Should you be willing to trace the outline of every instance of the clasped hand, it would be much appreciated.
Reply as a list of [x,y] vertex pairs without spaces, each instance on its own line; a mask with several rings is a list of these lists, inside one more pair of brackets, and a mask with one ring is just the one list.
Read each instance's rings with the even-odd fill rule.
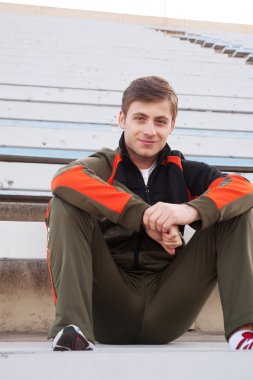
[[196,209],[188,205],[184,204],[174,204],[159,202],[154,205],[148,208],[145,212],[143,216],[143,224],[147,233],[151,238],[160,243],[167,252],[172,255],[175,253],[175,248],[176,248],[182,245],[182,241],[181,236],[178,225],[183,225],[192,223],[194,221],[199,219],[199,215]]

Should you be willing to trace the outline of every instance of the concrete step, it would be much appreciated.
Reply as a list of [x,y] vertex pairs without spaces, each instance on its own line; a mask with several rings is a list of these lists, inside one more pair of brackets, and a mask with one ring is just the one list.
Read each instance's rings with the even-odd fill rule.
[[[0,286],[1,290],[0,297],[0,331],[5,332],[9,331],[24,332],[47,332],[53,322],[55,309],[52,296],[46,260],[9,260],[0,260]],[[223,333],[223,319],[218,289],[216,288],[195,321],[194,328],[204,332],[219,333]]]
[[97,344],[94,352],[51,352],[51,342],[45,341],[45,335],[0,335],[0,357],[1,379],[39,380],[47,378],[66,379],[78,379],[81,377],[93,380],[99,379],[122,380],[130,379],[135,380],[147,379],[206,380],[218,380],[249,378],[252,371],[252,362],[249,357],[250,353],[240,352],[229,352],[227,344],[221,335],[206,335],[195,333],[188,333],[173,343],[159,346],[153,345],[139,345],[117,346]]

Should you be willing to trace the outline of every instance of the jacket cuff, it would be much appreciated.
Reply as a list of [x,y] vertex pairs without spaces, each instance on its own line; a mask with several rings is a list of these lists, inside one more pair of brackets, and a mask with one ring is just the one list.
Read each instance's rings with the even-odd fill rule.
[[124,211],[121,215],[119,220],[118,223],[124,227],[132,230],[136,232],[140,232],[143,226],[143,215],[146,209],[150,207],[148,204],[135,200],[132,199],[129,203],[131,202],[131,205],[127,205],[125,210]]
[[191,201],[187,203],[190,206],[194,207],[198,212],[200,216],[200,220],[193,222],[190,226],[195,229],[200,229],[202,230],[210,226],[219,220],[219,216],[220,214],[218,209],[214,202],[209,198],[205,196],[200,196],[200,197]]

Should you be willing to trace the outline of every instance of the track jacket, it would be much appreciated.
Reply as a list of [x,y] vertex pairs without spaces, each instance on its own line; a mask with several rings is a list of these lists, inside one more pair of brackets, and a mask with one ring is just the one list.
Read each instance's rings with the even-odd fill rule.
[[163,150],[159,153],[156,166],[149,178],[147,187],[145,186],[142,174],[129,158],[125,146],[123,133],[120,140],[119,146],[116,150],[104,149],[84,159],[77,160],[62,168],[57,172],[52,182],[52,191],[54,195],[96,217],[104,234],[106,240],[118,264],[131,269],[146,268],[150,266],[150,270],[161,270],[171,256],[165,253],[161,245],[152,240],[145,232],[142,225],[143,214],[148,207],[159,201],[178,204],[186,203],[197,209],[202,220],[194,223],[194,228],[203,229],[218,221],[227,220],[243,213],[253,207],[253,185],[241,176],[223,174],[215,168],[203,163],[186,160],[180,151],[174,151],[166,144]]

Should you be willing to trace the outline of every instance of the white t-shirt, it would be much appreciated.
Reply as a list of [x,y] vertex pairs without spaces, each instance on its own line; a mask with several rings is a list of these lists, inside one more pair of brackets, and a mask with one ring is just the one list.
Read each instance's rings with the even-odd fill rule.
[[148,181],[148,179],[150,175],[155,168],[156,166],[156,162],[154,162],[149,168],[145,169],[139,169],[143,177],[145,185],[147,185]]

